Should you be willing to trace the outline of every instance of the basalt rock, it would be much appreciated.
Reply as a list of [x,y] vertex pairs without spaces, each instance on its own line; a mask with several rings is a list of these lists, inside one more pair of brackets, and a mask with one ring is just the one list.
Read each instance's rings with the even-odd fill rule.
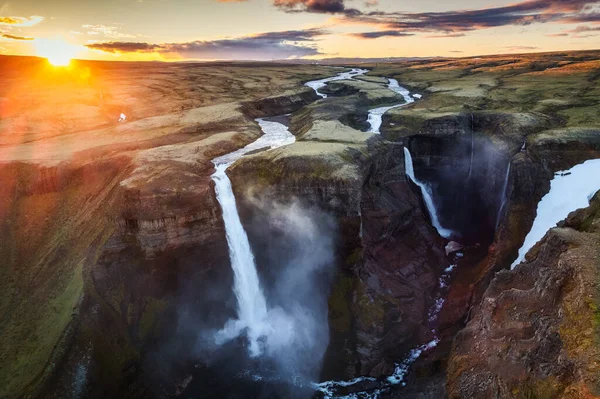
[[352,308],[356,319],[357,337],[357,349],[360,365],[359,374],[377,376],[389,374],[392,370],[393,364],[403,357],[410,349],[431,339],[431,333],[427,323],[427,312],[432,304],[440,274],[449,264],[443,249],[445,244],[431,225],[419,192],[406,176],[404,166],[404,150],[402,145],[389,143],[374,149],[368,177],[363,188],[361,211],[363,223],[362,231],[363,261],[357,268],[358,286],[353,299]]
[[598,254],[600,239],[598,224],[600,197],[597,193],[589,208],[572,213],[560,227],[552,229],[527,255],[527,260],[512,271],[505,270],[498,273],[483,296],[481,303],[464,330],[456,336],[448,371],[448,393],[451,398],[479,397],[500,398],[565,397],[574,398],[599,396],[599,384],[597,360],[600,352],[596,339],[598,295],[597,288],[600,265]]
[[303,90],[290,95],[275,96],[253,101],[243,103],[241,109],[244,114],[252,118],[259,118],[287,114],[292,113],[313,102],[320,98],[315,92],[314,90],[307,88]]

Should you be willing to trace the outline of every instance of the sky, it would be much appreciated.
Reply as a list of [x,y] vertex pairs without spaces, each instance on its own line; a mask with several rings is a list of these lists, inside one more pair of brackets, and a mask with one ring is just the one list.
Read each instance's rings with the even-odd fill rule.
[[463,0],[449,1],[427,0],[101,0],[0,0],[0,54],[42,55],[59,52],[76,58],[118,60],[208,60],[225,59],[262,60],[302,58],[313,59],[339,57],[404,57],[461,56],[548,51],[594,49],[600,47],[600,1],[578,0]]

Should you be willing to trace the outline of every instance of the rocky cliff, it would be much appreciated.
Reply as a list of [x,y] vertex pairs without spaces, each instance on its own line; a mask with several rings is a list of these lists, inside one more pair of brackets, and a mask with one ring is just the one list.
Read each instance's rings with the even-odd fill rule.
[[598,280],[600,232],[600,195],[596,194],[589,208],[574,212],[558,227],[551,230],[528,254],[526,262],[519,265],[512,271],[502,271],[497,274],[484,294],[480,305],[465,328],[456,336],[448,371],[448,391],[450,397],[517,397],[521,398],[542,397],[566,397],[571,398],[594,397],[599,395],[599,372],[596,360],[599,354],[597,339]]

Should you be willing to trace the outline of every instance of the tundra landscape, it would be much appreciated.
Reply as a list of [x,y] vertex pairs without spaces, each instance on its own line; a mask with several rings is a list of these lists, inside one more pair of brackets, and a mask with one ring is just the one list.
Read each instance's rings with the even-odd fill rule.
[[[424,59],[329,66],[309,63],[245,62],[180,63],[76,61],[61,69],[38,57],[0,57],[0,338],[0,398],[101,398],[344,397],[357,398],[586,398],[600,396],[599,343],[600,207],[600,51],[569,51],[548,53]],[[557,219],[546,226],[537,216],[548,214]]]

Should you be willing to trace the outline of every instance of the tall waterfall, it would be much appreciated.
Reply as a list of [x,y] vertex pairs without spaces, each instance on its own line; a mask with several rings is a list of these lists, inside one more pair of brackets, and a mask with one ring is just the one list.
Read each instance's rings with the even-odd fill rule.
[[412,157],[408,148],[404,147],[405,161],[405,170],[406,174],[421,190],[422,195],[433,225],[441,236],[445,238],[450,238],[453,232],[451,230],[443,228],[440,223],[433,200],[431,190],[428,186],[416,179],[414,171],[413,162]]
[[268,310],[265,297],[261,287],[254,258],[247,235],[240,220],[230,180],[226,173],[227,168],[243,156],[249,152],[263,148],[274,148],[293,143],[295,139],[286,126],[280,123],[256,119],[264,133],[258,140],[241,149],[213,160],[216,171],[211,177],[215,184],[215,190],[217,198],[222,210],[231,264],[234,274],[234,291],[237,299],[238,319],[230,321],[217,335],[217,343],[223,343],[234,338],[240,334],[242,330],[246,329],[250,345],[250,356],[259,356],[262,352],[259,339],[268,332],[265,323],[268,316]]

